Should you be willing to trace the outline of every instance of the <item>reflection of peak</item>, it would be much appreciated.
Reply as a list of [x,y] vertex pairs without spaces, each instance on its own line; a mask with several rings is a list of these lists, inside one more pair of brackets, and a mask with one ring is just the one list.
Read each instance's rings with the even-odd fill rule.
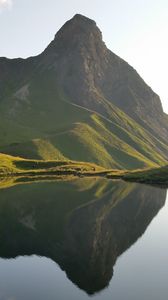
[[[105,189],[104,180],[89,179],[92,183],[89,190],[85,180],[81,179],[76,183],[44,183],[35,185],[23,185],[21,190],[18,186],[5,190],[0,190],[0,228],[3,233],[0,237],[0,256],[9,258],[21,255],[29,255],[34,254],[48,257],[59,264],[61,268],[65,271],[69,279],[81,289],[85,290],[89,294],[93,294],[103,289],[108,285],[113,274],[113,267],[118,257],[127,249],[142,235],[153,218],[164,204],[167,191],[147,186],[108,181]],[[100,195],[101,189],[101,197],[94,195]]]
[[[101,200],[78,209],[72,214],[66,227],[66,238],[63,252],[66,253],[65,258],[61,265],[66,272],[70,280],[74,282],[80,288],[84,290],[89,294],[93,294],[107,287],[113,275],[113,267],[118,257],[124,252],[142,235],[153,218],[157,214],[159,210],[165,203],[166,191],[147,186],[133,185],[128,195],[127,184],[120,184],[113,193],[102,198]],[[116,195],[121,195],[119,191],[125,193],[125,197],[117,199],[118,204],[113,206],[113,202],[115,203],[116,199]]]

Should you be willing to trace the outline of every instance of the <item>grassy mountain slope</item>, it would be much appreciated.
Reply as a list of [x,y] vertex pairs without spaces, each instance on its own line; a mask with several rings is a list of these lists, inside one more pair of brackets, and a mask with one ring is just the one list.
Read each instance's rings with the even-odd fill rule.
[[[109,118],[103,116],[80,106],[70,103],[68,98],[61,92],[54,80],[53,72],[47,74],[43,74],[39,77],[35,76],[32,80],[9,97],[2,100],[0,105],[2,117],[1,119],[2,129],[0,145],[0,151],[11,155],[34,159],[43,159],[50,160],[67,159],[92,162],[107,167],[131,169],[150,166],[164,165],[166,157],[165,153],[168,149],[166,145],[158,140],[128,116],[113,105],[105,102],[108,110]],[[4,115],[6,119],[4,122]]]

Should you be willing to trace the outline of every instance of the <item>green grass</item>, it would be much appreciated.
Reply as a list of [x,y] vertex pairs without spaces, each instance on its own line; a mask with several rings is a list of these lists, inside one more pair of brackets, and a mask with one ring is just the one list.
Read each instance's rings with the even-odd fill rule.
[[114,178],[120,178],[124,171],[107,169],[92,163],[81,162],[68,160],[47,161],[23,159],[18,157],[14,157],[2,154],[0,154],[0,188],[8,187],[14,185],[29,182],[36,181],[40,181],[63,180],[70,180],[81,177],[85,178],[90,177],[103,177],[107,178],[108,174],[109,175]]
[[128,170],[106,169],[95,164],[91,163],[82,162],[66,160],[49,161],[35,160],[29,160],[11,156],[0,154],[0,187],[8,186],[18,183],[35,181],[44,180],[67,180],[80,177],[104,177],[110,179],[122,179],[128,181],[159,185],[162,186],[168,186],[168,165],[160,168],[155,168],[140,170]]
[[9,155],[0,154],[0,175],[2,176],[7,175],[5,176],[16,175],[36,175],[40,174],[43,175],[51,174],[55,174],[59,173],[64,175],[68,174],[77,175],[84,174],[89,172],[94,174],[103,172],[105,171],[105,169],[94,164],[82,162],[68,161],[63,160],[63,161],[57,160],[59,161],[52,161],[32,160],[28,160],[17,157],[7,156]]
[[17,90],[13,90],[12,94],[1,100],[0,105],[0,152],[10,155],[35,160],[68,160],[83,161],[87,163],[94,163],[105,168],[122,169],[132,169],[162,166],[166,164],[166,157],[168,150],[168,146],[159,140],[133,120],[118,108],[110,103],[105,99],[98,95],[99,99],[105,110],[106,116],[96,114],[96,113],[70,103],[70,99],[61,91],[57,84],[54,74],[49,71],[47,72],[32,76],[28,86],[29,93],[26,100],[19,99],[16,95]]
[[168,165],[160,168],[156,168],[143,170],[135,170],[135,171],[124,175],[123,178],[124,180],[149,184],[160,185],[158,186],[168,187]]

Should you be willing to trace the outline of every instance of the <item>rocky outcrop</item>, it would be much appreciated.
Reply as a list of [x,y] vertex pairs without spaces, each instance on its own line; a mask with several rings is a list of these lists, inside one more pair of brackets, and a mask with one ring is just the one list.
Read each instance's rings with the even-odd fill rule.
[[75,15],[72,19],[65,24],[57,33],[53,42],[48,47],[41,56],[43,61],[51,68],[55,69],[57,79],[62,88],[73,102],[96,111],[108,117],[108,109],[105,104],[104,100],[114,104],[153,133],[156,132],[160,136],[167,139],[168,135],[168,124],[164,113],[162,107],[160,99],[129,64],[109,50],[104,43],[102,39],[102,35],[95,22],[81,15]]

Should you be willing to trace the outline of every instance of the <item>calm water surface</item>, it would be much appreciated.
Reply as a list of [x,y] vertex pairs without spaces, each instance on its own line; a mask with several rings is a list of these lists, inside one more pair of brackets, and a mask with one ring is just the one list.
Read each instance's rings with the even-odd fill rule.
[[75,300],[90,299],[139,300],[143,299],[154,300],[167,300],[168,290],[168,207],[166,203],[166,190],[138,184],[130,184],[119,181],[109,181],[102,179],[81,179],[68,182],[56,182],[26,183],[0,189],[0,300],[40,300],[71,299]]

